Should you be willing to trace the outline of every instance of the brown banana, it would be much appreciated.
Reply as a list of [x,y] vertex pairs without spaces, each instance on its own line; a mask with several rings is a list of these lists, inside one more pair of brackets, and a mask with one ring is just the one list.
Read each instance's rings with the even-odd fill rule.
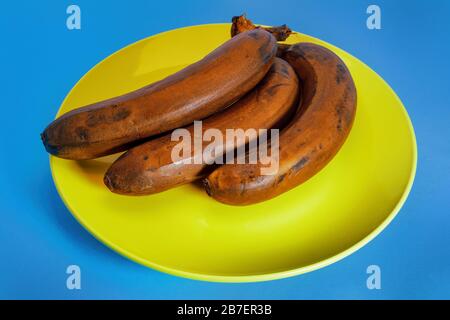
[[[173,161],[172,152],[179,142],[171,140],[171,134],[167,134],[131,149],[114,162],[105,174],[104,181],[106,185],[112,192],[129,195],[140,195],[157,193],[182,184],[188,183],[205,176],[210,170],[214,161],[231,151],[250,142],[253,138],[246,135],[245,139],[235,142],[234,149],[223,139],[220,146],[216,145],[216,153],[205,154],[205,158],[195,161],[195,157],[202,156],[192,148],[190,153],[183,155],[183,161]],[[245,131],[249,129],[268,129],[279,126],[291,116],[297,105],[299,89],[298,79],[295,72],[289,64],[281,59],[275,57],[275,61],[263,80],[250,92],[227,109],[204,120],[202,124],[202,138],[208,129],[220,130],[222,137],[226,137],[226,129],[241,129]],[[191,138],[195,134],[194,125],[187,128]],[[202,150],[206,149],[210,142],[202,141]]]
[[331,51],[319,45],[308,43],[298,43],[283,51],[282,56],[295,70],[302,83],[302,99],[297,113],[292,121],[281,133],[279,139],[279,169],[275,174],[267,175],[261,175],[261,164],[239,164],[223,165],[211,173],[204,181],[205,189],[210,196],[223,203],[234,205],[249,205],[273,198],[295,187],[309,179],[325,166],[334,157],[345,141],[351,129],[356,114],[356,89],[350,73],[343,61]]
[[90,159],[126,150],[133,142],[183,126],[204,118],[227,107],[252,89],[266,74],[273,62],[277,49],[276,39],[268,32],[261,29],[255,29],[238,35],[229,40],[199,61],[164,79],[127,94],[73,110],[63,115],[51,123],[41,135],[46,150],[56,156],[68,159]]

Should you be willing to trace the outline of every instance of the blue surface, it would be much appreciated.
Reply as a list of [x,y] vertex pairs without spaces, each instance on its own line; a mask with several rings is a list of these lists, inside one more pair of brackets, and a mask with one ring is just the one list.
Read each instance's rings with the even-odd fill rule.
[[[450,206],[448,193],[450,189],[450,133],[449,78],[450,64],[449,25],[450,1],[375,1],[382,9],[382,30],[370,31],[366,27],[368,1],[285,1],[184,1],[98,1],[76,0],[82,11],[82,30],[70,31],[66,28],[66,11],[69,1],[2,1],[0,24],[2,47],[0,51],[1,72],[2,149],[0,183],[0,298],[120,298],[145,299],[196,298],[369,298],[450,298]],[[418,171],[413,189],[407,202],[397,217],[382,234],[362,249],[341,261],[318,271],[288,279],[252,284],[226,284],[202,282],[175,277],[145,268],[122,257],[100,244],[75,221],[60,199],[52,182],[47,155],[39,140],[39,133],[52,120],[64,97],[80,77],[99,61],[124,46],[155,33],[183,26],[217,22],[228,22],[231,16],[244,12],[255,21],[271,25],[286,23],[294,29],[337,45],[362,60],[380,74],[394,89],[403,101],[415,126],[419,150]],[[382,290],[368,290],[366,286],[366,267],[372,264],[380,265],[382,272]],[[82,272],[82,290],[66,289],[66,267],[71,264],[80,265]]]

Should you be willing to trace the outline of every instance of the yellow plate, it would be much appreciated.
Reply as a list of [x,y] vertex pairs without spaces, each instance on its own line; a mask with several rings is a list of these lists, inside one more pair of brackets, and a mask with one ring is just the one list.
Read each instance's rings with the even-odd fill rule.
[[[302,34],[294,34],[289,40],[293,42],[307,41],[321,44],[336,52],[347,64],[356,82],[358,97],[358,108],[354,126],[348,139],[338,155],[320,172],[306,183],[275,199],[248,207],[234,207],[221,204],[209,198],[198,185],[190,184],[156,195],[141,197],[130,197],[113,194],[103,184],[102,179],[107,166],[116,156],[83,162],[69,161],[51,157],[50,162],[54,180],[60,195],[69,209],[82,225],[106,245],[136,262],[175,275],[204,280],[231,282],[258,281],[287,277],[311,271],[335,262],[357,250],[378,234],[394,217],[406,199],[415,175],[417,151],[413,127],[401,102],[388,85],[371,69],[347,53],[329,44]],[[229,24],[217,24],[182,28],[147,38],[118,51],[91,69],[74,87],[63,102],[58,115],[80,106],[122,94],[160,79],[201,58],[229,38]]]

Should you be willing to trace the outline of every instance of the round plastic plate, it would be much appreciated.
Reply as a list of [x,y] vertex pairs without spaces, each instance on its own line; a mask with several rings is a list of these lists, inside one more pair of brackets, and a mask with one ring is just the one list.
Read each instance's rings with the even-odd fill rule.
[[[348,66],[356,84],[358,97],[357,115],[350,136],[336,157],[320,172],[304,184],[272,200],[246,207],[236,207],[224,205],[208,197],[198,184],[190,184],[152,196],[130,197],[113,194],[103,184],[103,175],[109,164],[117,155],[90,161],[70,161],[52,157],[50,162],[54,180],[59,193],[69,210],[88,231],[114,250],[135,261],[152,268],[176,275],[209,281],[259,281],[286,277],[314,270],[334,262],[357,250],[378,234],[394,217],[404,202],[411,187],[415,172],[417,152],[413,128],[402,103],[390,87],[370,68],[344,51],[317,39],[298,33],[290,37],[289,42],[313,42],[326,46],[338,54]],[[147,38],[116,52],[91,69],[72,89],[59,110],[58,116],[77,107],[122,94],[163,78],[200,59],[230,37],[228,23],[188,27],[167,32]]]

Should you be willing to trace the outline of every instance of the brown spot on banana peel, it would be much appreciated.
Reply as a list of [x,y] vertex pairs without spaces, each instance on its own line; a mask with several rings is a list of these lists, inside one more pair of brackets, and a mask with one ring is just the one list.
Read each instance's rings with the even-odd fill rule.
[[248,35],[256,40],[259,38],[259,34],[257,33],[252,33],[250,34]]
[[339,132],[342,132],[343,129],[342,124],[342,120],[344,111],[344,107],[345,108],[343,104],[338,104],[336,107],[337,125],[336,127]]
[[117,105],[112,105],[111,107],[110,114],[106,113],[106,112],[99,114],[95,112],[89,112],[87,116],[86,125],[89,127],[94,127],[101,124],[109,124],[126,119],[131,113],[127,108],[121,107]]
[[[182,184],[190,182],[208,175],[215,167],[204,163],[200,164],[193,164],[173,163],[171,157],[172,148],[180,142],[171,140],[171,133],[152,140],[131,149],[114,162],[105,174],[105,184],[115,193],[131,195],[140,195],[157,193]],[[276,58],[271,68],[264,79],[255,88],[229,108],[204,120],[202,124],[203,133],[210,128],[220,130],[224,137],[227,129],[269,129],[277,126],[291,116],[297,105],[297,97],[299,93],[299,82],[294,70],[283,60]],[[234,150],[226,148],[225,141],[222,142],[223,152],[216,154],[216,158],[220,158],[224,154]],[[191,163],[195,156],[192,149],[191,154],[183,159]],[[287,69],[289,77],[287,77],[280,72],[281,69]],[[193,125],[188,128],[192,138],[194,132]],[[203,142],[203,150],[207,145],[211,142]],[[147,161],[142,160],[144,156],[148,156]],[[249,142],[248,136],[245,143]]]
[[277,83],[279,84],[275,84],[271,86],[271,87],[266,90],[267,94],[271,96],[275,96],[279,88],[285,86],[289,84],[283,83]]
[[89,140],[88,139],[89,135],[88,130],[84,127],[77,127],[75,130],[76,134],[78,135],[80,140],[83,141]]
[[[201,60],[162,80],[127,94],[70,111],[54,121],[45,129],[42,139],[47,151],[56,156],[69,159],[91,159],[127,149],[137,140],[156,135],[191,123],[195,120],[202,119],[227,107],[256,86],[268,71],[275,57],[277,45],[276,40],[271,34],[261,29],[256,29],[238,35],[229,40]],[[89,128],[87,136],[76,131],[80,127]]]
[[[215,199],[226,204],[237,205],[249,205],[273,198],[293,188],[306,181],[322,169],[334,157],[345,141],[351,129],[356,112],[356,89],[350,73],[341,59],[329,50],[319,45],[308,43],[300,43],[292,46],[283,53],[283,58],[290,63],[299,76],[302,86],[302,99],[299,106],[299,110],[292,121],[282,130],[279,140],[279,171],[274,175],[261,175],[262,164],[234,164],[221,166],[208,176],[204,184],[208,186],[208,194]],[[342,68],[346,69],[339,72],[339,81],[336,81],[336,71]]]
[[309,159],[309,157],[308,156],[304,156],[292,167],[292,171],[296,172],[300,170],[308,163]]
[[[273,58],[276,56],[277,52],[277,45],[273,45],[273,43],[269,42],[267,42],[260,46],[258,50],[260,57],[260,58],[263,63],[263,64],[267,64],[271,61],[273,61]],[[253,34],[253,31],[248,33]],[[260,33],[255,33],[258,34]]]
[[280,70],[280,73],[286,77],[289,77],[289,71],[287,67],[283,66]]
[[129,110],[125,109],[121,109],[121,110],[114,112],[113,111],[112,119],[115,123],[115,121],[120,121],[125,119],[132,113]]
[[339,83],[345,78],[347,70],[345,66],[342,64],[338,64],[336,67],[336,80],[337,84],[341,84]]

